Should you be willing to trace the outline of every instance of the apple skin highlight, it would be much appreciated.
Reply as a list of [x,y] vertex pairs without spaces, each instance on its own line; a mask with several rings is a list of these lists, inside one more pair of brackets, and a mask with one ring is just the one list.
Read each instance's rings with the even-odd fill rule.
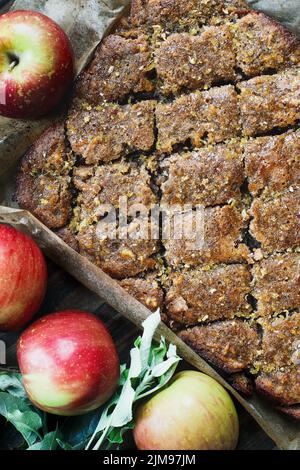
[[45,295],[47,284],[47,268],[45,259],[40,249],[33,239],[11,227],[4,225],[0,225],[0,331],[17,331],[27,324],[38,311]]
[[58,104],[70,86],[74,76],[74,57],[70,41],[60,26],[43,14],[28,10],[17,10],[0,15],[0,114],[6,117],[17,118],[35,118],[46,114]]
[[17,356],[26,391],[30,399],[38,408],[53,414],[68,416],[84,414],[97,408],[107,401],[115,391],[118,382],[120,369],[118,355],[112,339],[104,324],[95,316],[89,313],[76,310],[68,310],[43,317],[27,329],[20,337],[17,348]]
[[138,408],[136,416],[136,425],[134,431],[135,442],[139,450],[232,450],[236,448],[239,434],[239,425],[237,413],[232,400],[227,392],[220,384],[210,377],[195,371],[186,371],[176,374],[167,387]]

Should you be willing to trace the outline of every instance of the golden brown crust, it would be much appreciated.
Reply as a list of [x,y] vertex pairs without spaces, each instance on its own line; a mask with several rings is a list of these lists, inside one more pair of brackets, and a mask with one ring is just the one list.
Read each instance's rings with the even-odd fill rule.
[[171,319],[178,323],[188,325],[194,325],[198,323],[206,323],[217,320],[224,319],[231,319],[237,316],[248,316],[251,312],[251,307],[247,300],[247,296],[251,290],[250,284],[251,278],[249,271],[246,266],[240,265],[233,265],[219,267],[212,269],[201,269],[185,271],[178,273],[171,274],[169,277],[170,286],[167,290],[166,301],[166,309]]
[[300,403],[300,313],[296,312],[291,316],[287,318],[281,318],[271,321],[265,321],[262,323],[263,331],[262,354],[259,361],[261,374],[256,380],[256,386],[259,392],[276,401],[283,405],[294,405]]
[[262,374],[255,380],[256,389],[260,394],[265,396],[268,399],[274,402],[284,405],[293,405],[294,403],[298,404],[300,400],[300,372],[293,369],[291,370],[286,367],[285,372],[278,371],[271,374]]
[[155,268],[157,263],[154,256],[159,248],[158,244],[156,240],[146,240],[142,238],[135,238],[143,225],[137,219],[130,223],[128,229],[131,237],[123,239],[119,236],[113,235],[113,226],[111,229],[109,222],[106,226],[104,221],[95,225],[89,225],[81,227],[76,237],[79,245],[79,252],[111,276],[117,279],[121,279],[135,276],[141,273]]
[[203,145],[203,138],[207,139],[208,143],[217,143],[235,137],[239,134],[240,126],[239,118],[238,99],[237,93],[232,85],[228,85],[220,88],[213,88],[208,91],[193,93],[179,97],[170,104],[157,104],[156,111],[158,134],[157,148],[160,153],[171,153],[176,144],[184,144],[191,140],[192,146],[199,147]]
[[[241,0],[133,0],[131,18],[119,25],[116,33],[107,37],[97,49],[93,60],[77,81],[65,129],[63,123],[48,130],[23,159],[16,196],[21,206],[30,210],[71,246],[120,282],[123,287],[151,310],[161,308],[164,320],[176,332],[186,326],[191,327],[180,334],[194,349],[223,370],[233,373],[232,384],[242,393],[251,394],[250,373],[255,374],[257,390],[272,399],[283,412],[299,418],[299,272],[300,156],[299,131],[286,130],[298,127],[300,115],[300,54],[299,39],[262,13],[248,12]],[[204,243],[201,223],[181,239],[167,237],[161,227],[160,240],[149,240],[149,216],[145,225],[132,210],[128,216],[130,237],[123,237],[120,197],[127,196],[129,205],[142,203],[148,211],[156,202],[164,204],[164,210],[174,218],[174,203],[179,205],[178,212],[204,204]],[[280,327],[273,317],[286,310],[287,318]],[[186,212],[183,221],[184,230],[189,227],[190,213]]]
[[259,12],[252,12],[237,21],[232,27],[234,38],[234,47],[236,55],[236,65],[247,77],[253,77],[264,73],[278,71],[286,68],[300,65],[300,40],[275,20]]
[[38,140],[33,145],[23,158],[18,176],[17,186],[15,196],[17,201],[22,208],[27,209],[50,228],[56,229],[65,226],[71,214],[71,203],[70,178],[69,173],[72,168],[74,162],[72,156],[66,146],[64,134],[64,123],[59,123],[46,130]]
[[234,373],[242,371],[250,365],[255,360],[259,343],[259,338],[256,330],[241,320],[235,319],[235,320],[219,322],[204,326],[198,326],[179,333],[181,339],[218,367],[229,373]]
[[270,253],[274,251],[283,251],[289,249],[295,249],[300,246],[299,216],[300,206],[300,190],[292,187],[281,194],[280,193],[274,197],[262,196],[254,200],[251,209],[251,214],[253,217],[250,227],[251,234],[260,242],[262,248],[266,253]]
[[183,89],[192,90],[203,89],[212,85],[224,82],[235,81],[236,77],[235,66],[235,58],[233,50],[232,39],[230,28],[226,25],[218,27],[210,27],[206,29],[198,36],[192,36],[187,33],[176,33],[168,37],[155,52],[155,61],[158,79],[161,83],[161,91],[165,94],[173,94],[177,93]]
[[173,0],[132,0],[131,15],[130,14],[131,21],[134,26],[149,25],[160,25],[166,28],[180,30],[187,27],[199,27],[199,24],[203,24],[213,22],[215,17],[217,22],[221,16],[228,17],[238,12],[249,8],[247,4],[244,0],[187,0],[183,1]]
[[249,185],[249,190],[253,196],[257,196],[266,188],[270,191],[278,192],[294,185],[299,185],[300,181],[300,130],[276,136],[257,138],[249,141],[245,146],[245,170]]
[[160,32],[158,46],[155,52],[155,64],[162,92],[166,94],[175,94],[183,90],[198,90],[222,83],[240,81],[245,77],[253,77],[271,72],[284,70],[289,67],[295,67],[300,65],[300,40],[294,35],[274,20],[259,12],[252,12],[235,22],[222,25],[206,27],[194,34],[190,32],[175,33],[165,38],[164,33]]
[[74,169],[73,176],[73,183],[79,194],[77,201],[88,215],[95,213],[101,204],[111,205],[118,209],[122,202],[122,198],[126,198],[129,210],[134,205],[141,204],[150,209],[157,201],[157,199],[150,187],[150,176],[144,164],[140,164],[135,161],[128,162],[124,161],[120,161],[109,165],[95,166],[80,166]]
[[[247,220],[243,218],[240,210],[232,206],[226,205],[221,207],[208,208],[204,210],[204,224],[198,222],[195,216],[193,219],[193,232],[186,235],[186,237],[184,232],[181,239],[176,239],[174,230],[181,221],[170,215],[171,236],[163,242],[166,249],[165,257],[170,266],[177,267],[182,266],[187,267],[205,264],[232,263],[246,262],[249,261],[249,250],[247,246],[242,243],[243,230],[246,226]],[[182,220],[184,228],[190,221],[190,214],[183,214]]]
[[119,158],[123,155],[138,151],[150,151],[154,143],[154,115],[155,101],[145,101],[131,105],[104,104],[93,108],[80,102],[75,101],[69,113],[67,123],[67,131],[71,146],[75,154],[80,155],[84,158],[86,164],[96,164],[99,162],[108,162]]
[[232,199],[240,199],[241,194],[240,189],[244,180],[244,172],[242,146],[237,144],[230,144],[206,147],[192,152],[172,155],[170,158],[164,159],[160,167],[163,172],[161,189],[162,193],[162,197],[161,201],[162,205],[187,204],[191,204],[194,208],[198,203],[207,206],[229,203]]
[[241,117],[243,125],[243,133],[247,136],[253,136],[268,132],[278,128],[287,128],[288,126],[295,125],[300,118],[300,69],[292,69],[275,75],[268,75],[257,77],[241,83],[237,85],[240,92],[240,101]]
[[257,308],[258,314],[264,316],[289,310],[300,308],[300,254],[294,254],[277,255],[269,258],[258,263],[253,267],[252,272],[254,280],[254,286],[252,294],[258,301]]
[[164,296],[163,291],[159,285],[154,275],[150,274],[151,275],[147,275],[145,279],[141,278],[128,278],[121,281],[120,282],[121,287],[123,288],[130,294],[153,312],[159,308],[161,313],[163,313],[163,304]]
[[106,38],[96,50],[94,58],[89,66],[78,79],[74,96],[93,105],[101,104],[104,101],[116,101],[123,100],[130,93],[149,92],[153,91],[154,87],[153,83],[146,77],[151,68],[151,53],[146,38],[142,36],[138,38],[126,38],[116,35],[111,35]]

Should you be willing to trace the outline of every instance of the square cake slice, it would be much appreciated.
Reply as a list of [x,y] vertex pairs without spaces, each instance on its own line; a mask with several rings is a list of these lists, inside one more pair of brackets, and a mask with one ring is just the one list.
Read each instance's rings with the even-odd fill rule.
[[131,14],[130,18],[133,26],[150,25],[161,26],[165,28],[179,30],[188,27],[198,28],[200,24],[206,24],[214,21],[218,21],[223,17],[229,17],[238,12],[249,9],[248,4],[243,0],[187,0],[183,1],[173,0],[133,0],[131,4]]
[[237,85],[241,95],[239,95],[243,132],[245,136],[254,136],[273,131],[275,129],[284,129],[290,126],[295,125],[300,118],[300,69],[296,68],[274,75],[266,75],[253,78],[248,81],[244,81]]
[[237,316],[248,316],[251,312],[251,307],[247,300],[247,296],[251,290],[251,276],[248,268],[244,265],[230,265],[228,266],[220,266],[210,269],[201,268],[174,273],[169,276],[170,286],[167,290],[166,299],[166,309],[169,317],[177,323],[188,325],[194,325],[198,323],[205,323],[217,320],[226,319],[231,319]]
[[212,85],[226,82],[235,81],[236,77],[235,68],[235,56],[233,50],[233,45],[231,32],[229,27],[224,25],[219,27],[209,27],[202,32],[197,36],[193,36],[187,33],[177,33],[169,36],[155,52],[155,61],[158,79],[161,84],[161,89],[164,94],[175,94],[184,89],[193,90],[208,88]]
[[74,186],[78,191],[78,202],[83,210],[87,215],[92,214],[96,214],[100,210],[102,205],[110,205],[117,209],[123,204],[126,204],[130,215],[132,210],[142,204],[147,210],[157,202],[157,198],[151,189],[150,180],[150,176],[145,165],[133,160],[129,162],[120,161],[98,166],[80,166],[75,168],[73,172],[73,182]]
[[160,166],[162,173],[162,181],[161,190],[162,194],[161,205],[188,204],[194,207],[199,204],[210,206],[224,204],[229,202],[234,199],[240,199],[241,195],[240,189],[244,181],[243,146],[233,142],[233,144],[210,146],[195,151],[179,154],[175,154],[170,157],[163,160]]
[[284,192],[277,194],[273,197],[262,196],[254,200],[251,209],[251,214],[253,218],[250,225],[250,230],[251,234],[261,245],[262,250],[266,253],[270,253],[276,251],[280,252],[289,249],[297,249],[300,245],[300,192],[299,187],[295,189],[292,187]]
[[[79,253],[83,255],[114,278],[119,279],[123,279],[133,277],[145,272],[155,269],[157,262],[155,255],[159,249],[159,245],[158,241],[150,237],[151,226],[148,220],[134,219],[128,225],[128,236],[122,236],[118,224],[109,221],[101,220],[97,223],[91,224],[80,224],[76,236],[79,247]],[[146,227],[147,233],[143,236]]]
[[149,92],[153,91],[154,87],[153,83],[148,79],[148,74],[151,69],[152,59],[150,50],[147,41],[147,37],[141,36],[137,38],[127,38],[117,35],[111,35],[104,39],[96,50],[95,55],[90,65],[81,75],[77,81],[74,96],[94,106],[98,105],[106,101],[119,101],[124,99],[131,93]]
[[40,220],[50,228],[57,229],[66,225],[71,215],[71,204],[72,196],[70,188],[71,179],[70,174],[74,164],[74,160],[70,151],[67,146],[64,131],[64,123],[59,122],[46,130],[25,155],[22,160],[18,176],[15,197],[19,205],[32,213]]
[[282,405],[295,405],[300,403],[300,313],[296,312],[291,316],[284,319],[277,319],[271,322],[266,322],[262,323],[263,329],[262,355],[260,359],[260,374],[256,380],[256,386],[259,392]]
[[249,186],[249,190],[253,196],[256,196],[266,189],[272,192],[279,192],[295,185],[300,185],[300,130],[294,132],[290,132],[278,136],[262,137],[251,140],[245,144],[244,151],[246,177],[247,175]]
[[[250,253],[248,248],[243,242],[243,233],[247,223],[247,214],[242,214],[242,211],[230,205],[225,205],[204,209],[204,212],[192,217],[190,212],[172,214],[172,213],[167,214],[163,226],[168,236],[162,239],[166,250],[165,257],[168,263],[172,267],[180,267],[199,266],[203,264],[238,263],[249,262],[250,258]],[[182,231],[179,230],[183,227]]]
[[300,41],[294,34],[290,32],[278,22],[262,13],[253,11],[239,19],[231,26],[234,38],[234,48],[236,55],[236,67],[241,70],[245,76],[252,77],[270,72],[279,71],[286,68],[300,65]]
[[260,262],[255,264],[252,271],[254,279],[254,288],[251,294],[258,300],[257,311],[258,315],[268,316],[269,315],[295,309],[300,309],[300,254],[296,253],[291,253],[287,254],[273,256]]
[[67,123],[67,130],[68,136],[73,152],[83,158],[86,164],[96,164],[100,162],[108,162],[119,158],[124,155],[139,151],[142,152],[151,150],[155,140],[154,131],[154,119],[155,101],[144,101],[131,105],[120,105],[108,103],[95,107],[87,106],[76,100],[69,112]]
[[251,366],[257,355],[259,347],[259,337],[255,327],[250,326],[247,322],[237,319],[233,320],[217,322],[210,325],[199,326],[180,332],[179,335],[189,346],[195,350],[202,356],[210,361],[218,367],[228,373],[236,373],[244,370]]
[[228,86],[218,87],[202,92],[197,92],[182,96],[170,103],[165,104],[159,103],[156,109],[156,114],[158,133],[158,137],[157,148],[160,153],[171,153],[174,147],[179,144],[184,144],[191,142],[193,146],[198,147],[203,146],[203,139],[207,139],[208,143],[217,143],[238,136],[240,132],[240,120],[238,102],[238,96],[233,86],[229,85]]

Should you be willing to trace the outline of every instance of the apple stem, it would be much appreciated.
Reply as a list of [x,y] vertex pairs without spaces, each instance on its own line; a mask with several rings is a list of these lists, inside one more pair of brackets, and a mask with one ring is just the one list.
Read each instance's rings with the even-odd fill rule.
[[19,63],[19,58],[15,53],[9,52],[8,55],[9,64],[8,69],[11,72]]
[[9,67],[9,71],[12,71],[15,66],[17,65],[17,61],[12,61],[14,62],[10,63]]

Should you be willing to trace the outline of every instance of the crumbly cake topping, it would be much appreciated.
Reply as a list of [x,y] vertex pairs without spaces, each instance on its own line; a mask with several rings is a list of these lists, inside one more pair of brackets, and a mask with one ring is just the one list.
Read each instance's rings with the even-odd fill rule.
[[[133,0],[131,13],[97,49],[91,63],[78,79],[65,121],[49,129],[33,146],[24,158],[20,169],[16,194],[19,204],[33,213],[75,249],[120,282],[121,286],[151,310],[161,309],[164,321],[179,334],[184,341],[219,368],[235,375],[231,383],[248,393],[251,388],[249,377],[254,375],[256,389],[280,404],[284,412],[297,416],[294,406],[300,403],[299,357],[300,345],[300,257],[300,40],[264,13],[250,11],[244,0]],[[192,237],[166,238],[160,226],[151,227],[147,214],[143,218],[147,231],[156,237],[140,238],[136,235],[142,230],[138,207],[142,206],[149,210],[158,203],[165,209],[161,220],[167,218],[172,228],[178,214],[168,209],[174,205],[196,207],[203,205],[203,234],[195,224]],[[120,239],[112,236],[114,230],[122,231],[122,209],[119,198],[124,196],[137,209],[128,215],[129,237]],[[189,214],[182,212],[182,223],[187,226]],[[204,242],[201,246],[195,245],[201,235]],[[104,231],[99,238],[99,223]]]

